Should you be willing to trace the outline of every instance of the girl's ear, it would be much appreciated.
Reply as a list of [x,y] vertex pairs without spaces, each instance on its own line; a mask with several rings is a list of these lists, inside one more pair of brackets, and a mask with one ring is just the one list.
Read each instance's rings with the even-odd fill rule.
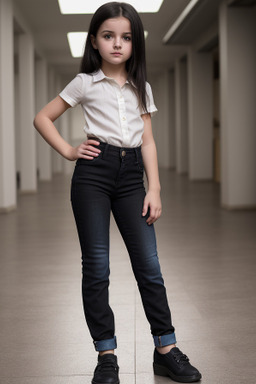
[[91,42],[94,49],[97,49],[96,40],[96,39],[94,35],[90,35]]

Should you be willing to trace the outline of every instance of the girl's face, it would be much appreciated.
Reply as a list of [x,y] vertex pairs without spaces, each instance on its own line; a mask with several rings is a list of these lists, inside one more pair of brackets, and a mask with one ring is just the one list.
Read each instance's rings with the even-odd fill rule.
[[98,49],[103,61],[109,64],[118,65],[123,64],[131,57],[132,53],[132,43],[131,26],[130,21],[126,18],[122,17],[106,19],[101,25],[97,33],[96,38],[93,36],[91,36],[92,46],[93,44],[94,49]]

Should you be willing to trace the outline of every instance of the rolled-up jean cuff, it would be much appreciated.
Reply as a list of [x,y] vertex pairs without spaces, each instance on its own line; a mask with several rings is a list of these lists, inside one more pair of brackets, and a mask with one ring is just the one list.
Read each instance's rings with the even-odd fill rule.
[[116,349],[117,347],[116,335],[114,338],[110,339],[103,340],[97,341],[93,341],[95,348],[96,351],[102,351]]
[[170,333],[172,334],[168,334],[160,336],[153,336],[155,346],[157,347],[161,347],[176,343],[176,338],[175,333]]

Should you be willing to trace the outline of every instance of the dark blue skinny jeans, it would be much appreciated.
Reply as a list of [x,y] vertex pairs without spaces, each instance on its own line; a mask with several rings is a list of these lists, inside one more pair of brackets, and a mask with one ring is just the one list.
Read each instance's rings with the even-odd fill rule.
[[154,226],[146,223],[147,215],[143,218],[142,213],[145,191],[143,177],[143,161],[140,147],[136,148],[122,148],[103,143],[98,146],[101,151],[100,155],[92,160],[81,159],[77,160],[72,180],[71,195],[72,206],[77,227],[82,253],[82,290],[84,311],[86,320],[97,352],[117,348],[115,333],[114,316],[109,303],[109,238],[110,216],[111,210],[128,251],[133,271],[137,282],[146,316],[150,324],[155,346],[165,346],[176,342],[175,335],[163,280],[158,259]]

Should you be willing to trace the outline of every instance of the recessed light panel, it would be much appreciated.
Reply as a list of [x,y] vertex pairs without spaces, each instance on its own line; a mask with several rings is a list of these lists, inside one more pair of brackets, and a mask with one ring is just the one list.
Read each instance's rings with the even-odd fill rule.
[[[58,0],[61,13],[64,14],[93,14],[99,7],[105,3],[110,1],[96,0],[92,1],[88,0],[89,1],[83,0]],[[158,12],[164,0],[130,0],[128,1],[139,13],[154,13]]]
[[86,32],[69,32],[67,35],[68,40],[70,48],[71,53],[74,58],[82,57],[83,56],[85,44],[88,33]]

